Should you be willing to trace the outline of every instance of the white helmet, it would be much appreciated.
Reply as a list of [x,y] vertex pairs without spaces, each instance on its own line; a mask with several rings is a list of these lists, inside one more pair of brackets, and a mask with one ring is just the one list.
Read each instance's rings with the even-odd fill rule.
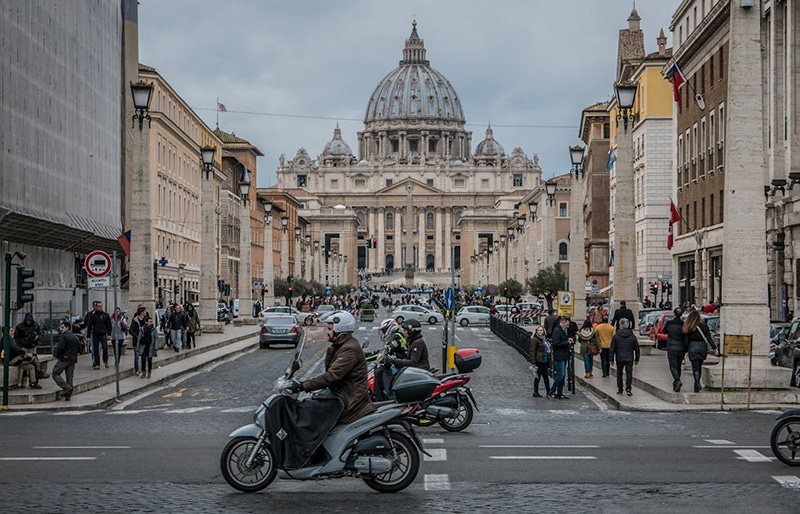
[[328,319],[328,323],[333,325],[333,330],[334,334],[353,333],[356,328],[356,321],[352,314],[345,312],[340,312]]
[[400,331],[400,327],[396,320],[392,318],[387,318],[381,322],[378,328],[380,335],[381,339],[384,343],[391,341],[396,333]]

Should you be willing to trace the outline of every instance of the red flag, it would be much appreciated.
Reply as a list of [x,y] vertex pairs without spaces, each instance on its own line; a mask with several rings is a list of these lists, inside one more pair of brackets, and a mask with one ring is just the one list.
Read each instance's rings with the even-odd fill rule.
[[673,232],[673,224],[678,223],[681,219],[681,218],[673,202],[671,200],[670,205],[670,218],[668,232],[668,236],[667,247],[670,251],[672,249],[674,241]]
[[128,259],[130,259],[130,243],[131,231],[129,230],[117,237],[118,241]]
[[217,108],[218,112],[227,112],[227,109],[225,105],[221,103],[218,102],[218,104]]
[[682,107],[680,94],[679,89],[682,84],[686,82],[686,78],[675,61],[673,68],[673,93],[674,99],[680,108]]

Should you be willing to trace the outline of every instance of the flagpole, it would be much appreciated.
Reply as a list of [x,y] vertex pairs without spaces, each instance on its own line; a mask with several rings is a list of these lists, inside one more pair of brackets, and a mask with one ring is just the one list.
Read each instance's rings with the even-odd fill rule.
[[219,129],[219,99],[217,96],[216,109],[216,128]]

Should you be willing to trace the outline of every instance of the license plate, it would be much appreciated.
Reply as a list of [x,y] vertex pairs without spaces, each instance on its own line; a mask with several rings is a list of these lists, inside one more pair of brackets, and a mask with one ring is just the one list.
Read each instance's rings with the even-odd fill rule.
[[486,323],[488,322],[488,318],[479,318],[478,321],[480,323]]
[[286,329],[272,329],[270,332],[274,334],[283,334],[288,333],[288,330]]

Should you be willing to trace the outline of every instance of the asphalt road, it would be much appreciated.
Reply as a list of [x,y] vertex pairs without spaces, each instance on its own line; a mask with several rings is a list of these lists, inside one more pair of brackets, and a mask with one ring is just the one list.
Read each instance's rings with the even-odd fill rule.
[[[167,387],[121,405],[118,410],[0,415],[0,488],[6,512],[318,512],[388,511],[470,512],[506,509],[528,512],[550,509],[560,512],[797,512],[800,505],[800,471],[775,462],[767,445],[775,413],[628,413],[611,410],[598,399],[581,392],[565,401],[531,398],[531,375],[520,356],[482,327],[457,331],[459,346],[478,346],[485,360],[471,382],[480,408],[467,431],[452,434],[435,427],[418,430],[429,452],[415,483],[401,494],[379,495],[357,480],[298,482],[277,480],[262,493],[248,495],[235,492],[220,477],[219,454],[232,430],[251,421],[254,408],[270,393],[273,383],[289,363],[293,349],[257,350],[176,381]],[[306,350],[303,373],[316,374],[326,344],[319,327]],[[441,326],[424,327],[430,351],[434,355],[441,338]],[[373,323],[355,335],[376,341]]]

